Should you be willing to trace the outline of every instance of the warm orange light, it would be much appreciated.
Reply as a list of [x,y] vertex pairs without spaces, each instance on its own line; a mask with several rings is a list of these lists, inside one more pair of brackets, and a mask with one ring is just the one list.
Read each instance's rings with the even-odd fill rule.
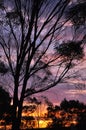
[[52,122],[50,119],[48,120],[39,120],[39,128],[46,128],[48,124],[48,123]]

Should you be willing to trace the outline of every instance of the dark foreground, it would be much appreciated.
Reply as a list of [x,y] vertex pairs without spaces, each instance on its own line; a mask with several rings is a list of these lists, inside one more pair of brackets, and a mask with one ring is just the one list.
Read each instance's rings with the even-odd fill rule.
[[72,127],[68,128],[45,128],[33,129],[26,129],[29,130],[86,130],[86,128],[82,127],[84,128],[79,128]]

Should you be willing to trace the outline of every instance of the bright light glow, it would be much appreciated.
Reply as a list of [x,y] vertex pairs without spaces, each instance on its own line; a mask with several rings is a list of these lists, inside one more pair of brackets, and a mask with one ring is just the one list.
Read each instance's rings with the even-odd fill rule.
[[49,123],[53,121],[49,120],[40,120],[39,123],[39,128],[46,128],[48,124]]

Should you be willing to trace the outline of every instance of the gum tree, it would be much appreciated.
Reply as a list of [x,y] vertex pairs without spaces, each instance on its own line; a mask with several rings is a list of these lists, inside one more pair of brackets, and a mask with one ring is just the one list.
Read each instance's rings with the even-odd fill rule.
[[[13,81],[13,104],[12,125],[12,130],[20,130],[22,112],[23,104],[26,97],[29,97],[34,94],[45,91],[55,86],[59,83],[60,83],[67,73],[71,68],[72,64],[73,61],[78,59],[78,57],[77,48],[74,52],[73,47],[71,51],[72,54],[68,53],[61,53],[61,50],[65,52],[67,48],[61,49],[65,46],[60,46],[60,45],[55,47],[58,53],[52,54],[50,52],[54,45],[60,35],[64,30],[63,27],[67,21],[68,20],[64,19],[64,15],[66,8],[71,0],[55,0],[57,1],[49,0],[9,0],[9,2],[7,1],[3,4],[2,2],[0,5],[0,15],[1,19],[0,24],[1,31],[0,36],[0,42],[1,50],[8,64],[10,73],[12,75]],[[81,53],[79,54],[79,58],[82,57],[83,49],[81,46],[83,44],[79,44],[78,48],[79,48]],[[50,70],[51,67],[55,67],[56,71],[55,75],[52,75],[51,71]],[[67,61],[67,58],[70,54],[70,59],[69,57]],[[66,46],[70,47],[69,45]]]

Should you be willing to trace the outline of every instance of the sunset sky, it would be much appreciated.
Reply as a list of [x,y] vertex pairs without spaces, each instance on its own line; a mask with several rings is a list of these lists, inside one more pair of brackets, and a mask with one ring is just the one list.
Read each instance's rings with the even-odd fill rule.
[[[4,121],[4,126],[8,125],[12,130],[25,128],[62,128],[66,127],[73,128],[71,127],[78,128],[80,124],[82,126],[83,114],[86,114],[86,51],[86,2],[79,0],[1,0],[0,3],[0,88],[7,92],[10,101],[7,103],[3,103],[8,105],[7,107],[1,103],[2,107],[0,107],[1,115],[0,121],[1,127],[3,126],[2,122]],[[2,97],[2,103],[3,99],[7,99]],[[7,110],[3,110],[4,107]]]
[[[85,103],[86,103],[86,88],[82,87],[82,89],[79,89],[81,88],[77,85],[80,83],[84,84],[82,85],[86,84],[86,60],[84,57],[85,61],[83,62],[78,66],[76,66],[77,71],[79,68],[79,72],[78,72],[81,77],[80,77],[76,80],[74,82],[74,79],[67,83],[64,83],[60,84],[53,88],[45,92],[37,94],[36,95],[38,98],[40,95],[44,95],[48,97],[50,101],[51,101],[55,104],[59,104],[64,98],[67,98],[68,100],[72,99],[77,100],[79,100]],[[66,28],[66,31],[62,33],[62,36],[60,37],[64,37],[63,38],[58,41],[61,42],[62,42],[62,39],[65,40],[63,39],[67,39],[71,40],[72,38],[71,30],[73,29],[72,26],[71,22],[69,20],[69,22],[65,24],[63,28]],[[80,37],[78,38],[81,38],[83,34],[82,32],[81,34],[82,30],[81,28],[77,34],[77,38],[80,33],[81,33]],[[48,28],[46,28],[42,33],[41,35],[43,35],[47,32]],[[49,50],[49,53],[53,52],[53,46],[51,46]],[[44,17],[40,20],[40,24],[44,22]],[[55,72],[55,68],[52,70],[54,75]],[[5,0],[7,1],[7,5],[8,3],[9,5],[8,0]],[[9,11],[10,9],[10,4],[9,6]],[[0,54],[0,55],[4,55],[2,54]],[[76,82],[75,83],[75,84],[72,83]],[[38,40],[40,40],[39,38]]]

